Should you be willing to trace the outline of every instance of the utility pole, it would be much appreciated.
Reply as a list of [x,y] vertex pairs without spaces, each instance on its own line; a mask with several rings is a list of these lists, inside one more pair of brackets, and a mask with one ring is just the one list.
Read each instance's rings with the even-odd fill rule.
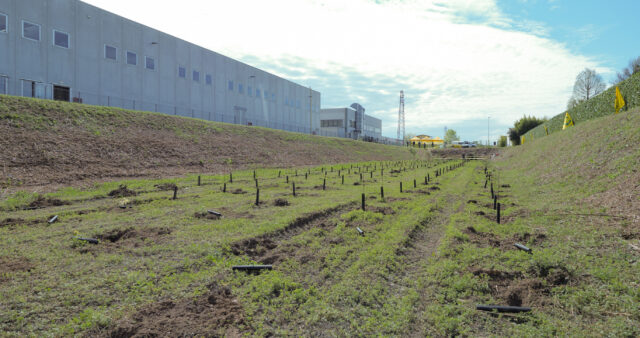
[[488,118],[488,131],[487,146],[490,146],[490,115]]
[[398,124],[397,137],[402,144],[403,146],[405,141],[405,139],[404,141],[405,135],[405,103],[404,92],[402,89],[400,92],[400,102],[398,118]]

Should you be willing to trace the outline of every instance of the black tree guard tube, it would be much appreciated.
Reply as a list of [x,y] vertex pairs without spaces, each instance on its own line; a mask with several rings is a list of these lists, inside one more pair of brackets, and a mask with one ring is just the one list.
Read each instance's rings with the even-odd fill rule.
[[491,305],[480,305],[480,304],[475,306],[477,310],[486,311],[493,311],[495,310],[499,312],[515,313],[524,312],[530,312],[532,308],[526,307],[509,306]]
[[256,189],[256,196],[255,205],[258,206],[260,202],[259,199],[260,193],[260,189]]
[[235,265],[237,266],[232,266],[232,270],[235,271],[254,271],[267,270],[271,270],[273,269],[272,265]]
[[206,211],[210,214],[220,217],[222,217],[222,214],[216,211],[210,210]]
[[85,238],[75,237],[74,239],[82,241],[85,241],[91,244],[99,244],[99,240],[91,238]]

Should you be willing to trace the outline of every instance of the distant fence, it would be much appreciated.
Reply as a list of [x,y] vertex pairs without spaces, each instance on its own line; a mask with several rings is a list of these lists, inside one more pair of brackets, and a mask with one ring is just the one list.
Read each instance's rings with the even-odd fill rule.
[[[614,105],[616,84],[602,93],[591,99],[576,106],[568,111],[575,124],[599,117],[610,115],[615,113]],[[640,72],[630,78],[616,85],[619,87],[626,104],[623,110],[623,112],[629,109],[640,106]],[[533,129],[525,134],[525,142],[531,140],[532,135],[534,139],[546,136],[545,125],[549,134],[562,130],[566,111],[555,116],[545,123]]]

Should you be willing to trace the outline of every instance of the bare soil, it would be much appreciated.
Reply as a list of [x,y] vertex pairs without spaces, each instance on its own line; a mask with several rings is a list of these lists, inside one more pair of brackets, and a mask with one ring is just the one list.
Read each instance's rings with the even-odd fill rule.
[[474,267],[469,270],[476,276],[487,276],[491,295],[497,300],[501,301],[500,305],[519,306],[543,306],[550,303],[551,288],[556,286],[568,284],[571,281],[572,277],[566,269],[562,267],[554,267],[545,271],[532,271],[533,276],[525,276],[519,272],[502,271],[491,269],[483,269]]
[[187,173],[208,173],[217,174],[254,167],[291,167],[360,161],[405,160],[412,156],[406,148],[386,146],[370,143],[276,131],[264,128],[215,123],[160,114],[153,114],[77,104],[61,103],[10,97],[2,97],[4,109],[0,115],[0,180],[4,184],[11,181],[10,186],[80,185],[113,179],[181,176]]
[[153,243],[163,243],[169,240],[169,236],[173,230],[165,227],[145,227],[137,228],[129,227],[109,230],[94,237],[100,241],[96,245],[88,243],[78,247],[78,252],[85,254],[89,254],[96,255],[101,252],[110,252],[125,251],[129,250]]
[[58,199],[52,198],[46,198],[40,195],[39,195],[36,200],[35,200],[25,207],[25,209],[37,209],[50,207],[57,206],[70,205],[71,203],[66,201],[62,201]]
[[283,229],[254,238],[246,239],[231,245],[231,252],[235,255],[246,255],[264,264],[273,264],[287,259],[285,252],[276,252],[280,243],[314,227],[327,228],[335,226],[335,221],[332,222],[331,219],[353,208],[353,203],[332,208],[300,217],[295,220]]
[[521,234],[517,234],[510,238],[501,239],[494,234],[486,232],[478,232],[474,227],[470,226],[462,231],[469,236],[470,242],[481,248],[490,247],[499,248],[504,251],[511,250],[518,250],[513,244],[519,243],[529,247],[530,249],[534,250],[544,242],[546,238],[546,235],[541,233],[533,234],[527,233]]
[[101,336],[116,338],[143,337],[193,337],[198,336],[209,337],[229,335],[233,335],[233,329],[243,324],[244,318],[242,307],[232,294],[229,288],[215,285],[211,285],[208,292],[196,299],[166,300],[146,306],[128,318],[122,320]]
[[136,196],[137,196],[137,192],[136,192],[132,190],[128,189],[126,185],[120,185],[117,189],[113,190],[108,193],[108,196],[115,198],[129,197]]
[[3,279],[3,277],[10,273],[17,272],[22,272],[29,271],[36,266],[28,259],[23,257],[18,257],[0,256],[0,283]]

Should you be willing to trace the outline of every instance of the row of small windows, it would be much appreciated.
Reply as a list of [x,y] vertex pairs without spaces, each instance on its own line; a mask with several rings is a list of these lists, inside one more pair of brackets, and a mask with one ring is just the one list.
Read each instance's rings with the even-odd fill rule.
[[[38,24],[23,20],[22,23],[22,36],[23,38],[38,42],[41,41],[41,26]],[[53,38],[53,45],[56,46],[67,49],[70,48],[70,35],[64,32],[56,30],[52,30]],[[0,13],[0,33],[8,33],[8,17],[6,14]]]
[[341,119],[337,119],[333,120],[321,120],[321,127],[325,128],[328,127],[343,127],[343,120]]
[[[41,25],[22,20],[22,34],[23,38],[35,41],[41,41]],[[70,34],[61,31],[53,30],[53,45],[63,48],[70,49]],[[118,62],[118,50],[116,46],[105,45],[104,54],[105,59]],[[126,64],[134,66],[138,66],[138,57],[137,53],[130,51],[126,51]],[[8,33],[8,16],[0,12],[0,33]],[[276,101],[276,94],[265,91],[262,94],[259,89],[255,89],[255,97],[259,98],[263,97],[274,102]],[[149,70],[156,70],[156,62],[153,57],[145,56],[144,67]],[[285,97],[285,105],[300,108],[302,107],[300,101],[290,100]],[[179,65],[178,70],[178,77],[186,79],[187,71],[185,67]],[[199,71],[193,69],[192,74],[192,80],[195,82],[201,82],[201,76]],[[206,73],[205,80],[206,85],[212,85],[212,75]],[[251,86],[247,86],[247,92],[248,96],[253,97],[254,93]],[[242,84],[238,84],[238,93],[244,94],[244,88]],[[229,81],[229,90],[233,92],[234,88],[233,81]]]
[[[105,58],[110,60],[117,61],[117,47],[105,45]],[[131,51],[126,51],[126,64],[136,66],[138,63],[138,57],[136,53]],[[151,70],[155,70],[156,66],[155,59],[146,55],[145,60],[145,68]],[[178,70],[178,77],[186,79],[187,71],[185,67],[179,65]],[[200,72],[196,70],[192,70],[192,78],[194,82],[201,82],[201,77]],[[205,74],[205,83],[208,85],[212,85],[212,74]]]

